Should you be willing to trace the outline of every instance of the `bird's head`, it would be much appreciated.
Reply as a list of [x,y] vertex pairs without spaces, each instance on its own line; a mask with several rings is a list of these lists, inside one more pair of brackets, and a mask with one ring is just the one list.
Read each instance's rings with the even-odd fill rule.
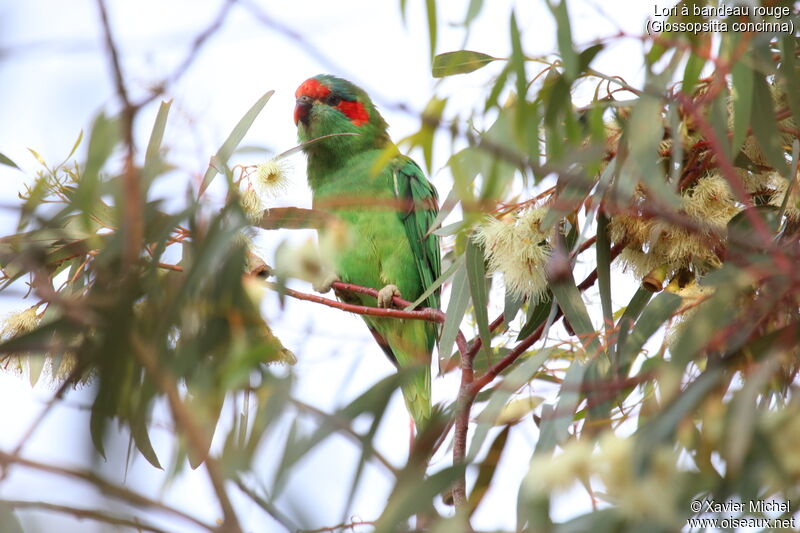
[[312,153],[317,150],[342,150],[346,151],[382,147],[389,141],[386,123],[364,90],[344,79],[329,75],[318,75],[303,82],[295,92],[296,104],[294,112],[294,120],[298,128],[298,138],[302,142],[332,134],[343,133],[352,133],[358,135],[338,136],[310,145],[306,151]]

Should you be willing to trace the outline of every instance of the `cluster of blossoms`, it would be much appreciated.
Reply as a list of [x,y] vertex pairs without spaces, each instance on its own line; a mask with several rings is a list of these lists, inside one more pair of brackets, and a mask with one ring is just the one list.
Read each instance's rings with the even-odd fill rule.
[[[22,311],[10,314],[5,319],[0,330],[0,340],[5,341],[20,336],[33,330],[38,326],[41,318],[37,311],[37,306],[33,306]],[[15,366],[11,370],[21,373],[23,369],[21,365],[22,358],[7,356],[0,360],[0,368],[5,369],[9,369],[9,365],[14,364]]]
[[258,165],[252,170],[243,174],[240,184],[242,188],[240,196],[240,205],[251,224],[257,225],[267,208],[264,202],[264,198],[274,198],[286,192],[289,182],[287,175],[289,168],[285,159],[277,157]]
[[546,229],[542,227],[542,221],[548,211],[548,207],[534,207],[526,210],[516,215],[501,219],[491,218],[478,226],[473,237],[474,241],[484,247],[489,273],[502,273],[507,290],[518,297],[527,297],[529,302],[536,303],[543,297],[547,289],[547,280],[545,274],[545,267],[553,248],[547,240],[553,236],[554,228]]
[[710,173],[698,179],[694,185],[685,189],[681,195],[681,210],[691,221],[705,230],[699,232],[676,226],[654,218],[649,218],[642,215],[647,199],[647,193],[639,187],[634,196],[631,213],[613,216],[609,225],[610,238],[616,242],[625,242],[626,246],[621,255],[625,265],[641,278],[656,268],[663,267],[666,275],[675,274],[682,269],[689,269],[698,273],[704,273],[721,265],[720,254],[724,241],[724,231],[727,224],[740,210],[724,178],[717,174]]
[[[625,266],[641,279],[653,277],[658,282],[687,270],[699,276],[719,267],[726,245],[726,227],[729,221],[742,210],[743,204],[734,195],[726,177],[719,170],[713,153],[698,127],[694,115],[682,113],[680,125],[676,132],[666,129],[667,134],[659,146],[659,153],[666,175],[676,149],[681,151],[683,173],[680,177],[680,215],[685,216],[689,227],[651,218],[646,212],[651,193],[642,186],[637,187],[625,213],[611,217],[609,229],[612,240],[626,245],[620,257]],[[800,222],[800,187],[791,187],[788,199],[789,181],[776,170],[753,134],[747,134],[734,163],[737,177],[756,205],[768,204],[779,207],[785,204],[785,213],[790,221]],[[790,151],[799,133],[794,120],[791,116],[777,120],[784,151]],[[622,128],[613,124],[607,127],[607,150],[610,155],[616,154]],[[770,87],[776,109],[787,109],[788,103],[785,90],[778,85]],[[709,84],[701,83],[695,91],[694,98],[701,98],[709,89]],[[733,112],[729,109],[729,128],[733,128]]]

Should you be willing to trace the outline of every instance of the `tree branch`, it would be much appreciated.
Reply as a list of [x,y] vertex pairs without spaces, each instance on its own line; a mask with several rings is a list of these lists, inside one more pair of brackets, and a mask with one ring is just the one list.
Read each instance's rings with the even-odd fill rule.
[[[266,282],[267,287],[296,299],[318,303],[330,307],[361,315],[419,320],[442,323],[444,314],[440,311],[429,308],[419,310],[405,311],[401,309],[381,308],[349,304],[321,296],[306,293],[283,287],[271,282]],[[377,297],[377,290],[350,284],[335,282],[333,288]],[[394,296],[393,303],[403,305],[408,305],[411,303]]]
[[169,531],[153,525],[149,525],[141,522],[137,518],[129,519],[111,515],[99,511],[87,509],[83,509],[62,505],[53,504],[44,502],[15,500],[0,500],[0,503],[3,503],[15,509],[24,509],[28,508],[32,509],[56,512],[71,515],[80,520],[88,519],[117,526],[127,527],[139,531],[145,531],[153,533],[169,533]]
[[144,226],[142,218],[142,202],[139,175],[134,164],[135,144],[133,130],[134,119],[137,109],[131,102],[126,86],[119,57],[118,49],[114,40],[104,0],[97,0],[106,47],[111,61],[113,77],[117,93],[124,109],[120,112],[122,133],[126,149],[125,160],[125,168],[122,181],[122,189],[125,200],[122,206],[123,214],[122,229],[125,234],[123,256],[123,265],[129,266],[134,264],[138,261],[144,236]]
[[125,502],[131,505],[156,509],[173,515],[209,531],[215,531],[216,527],[203,522],[198,519],[179,510],[112,483],[91,472],[87,472],[59,467],[38,462],[0,451],[0,465],[5,469],[14,464],[48,473],[81,480],[93,485],[103,494]]

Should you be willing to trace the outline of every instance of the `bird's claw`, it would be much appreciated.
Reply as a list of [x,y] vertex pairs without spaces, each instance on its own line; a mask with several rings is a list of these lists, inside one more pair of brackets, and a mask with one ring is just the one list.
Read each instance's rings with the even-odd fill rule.
[[392,301],[394,297],[401,297],[401,294],[397,286],[391,284],[385,286],[379,290],[377,298],[377,302],[379,307],[384,308],[390,308],[392,305]]
[[318,280],[312,284],[313,289],[317,292],[322,293],[326,293],[330,290],[333,283],[341,280],[335,273],[331,273]]

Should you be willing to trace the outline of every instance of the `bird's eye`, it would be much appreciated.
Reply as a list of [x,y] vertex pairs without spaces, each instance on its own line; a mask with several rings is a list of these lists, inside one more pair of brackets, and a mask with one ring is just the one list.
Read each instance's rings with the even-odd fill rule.
[[323,103],[330,106],[334,106],[338,105],[341,100],[341,98],[337,95],[331,93],[323,99]]

